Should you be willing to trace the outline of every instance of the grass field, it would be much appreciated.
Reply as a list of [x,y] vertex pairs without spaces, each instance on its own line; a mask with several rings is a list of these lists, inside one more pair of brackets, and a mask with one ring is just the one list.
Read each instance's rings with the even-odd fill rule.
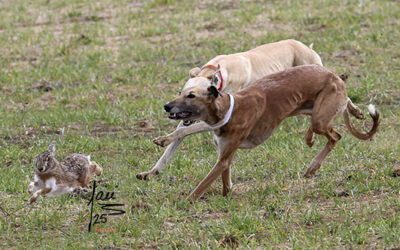
[[[57,0],[13,1],[0,1],[0,248],[150,248],[215,248],[219,247],[280,248],[400,248],[400,177],[392,177],[393,169],[400,166],[400,3],[394,0],[360,1],[176,1],[172,0],[130,1]],[[219,179],[202,199],[191,204],[184,201],[186,196],[208,172],[216,161],[216,151],[209,133],[187,138],[164,172],[149,181],[136,180],[135,174],[152,168],[164,150],[151,143],[152,138],[171,132],[177,123],[168,119],[161,106],[175,96],[188,78],[189,69],[202,65],[216,55],[244,51],[262,44],[294,37],[308,45],[314,42],[314,49],[321,55],[324,65],[340,73],[348,72],[347,90],[354,103],[366,110],[366,104],[375,103],[381,114],[381,127],[373,140],[364,142],[356,139],[345,130],[342,118],[338,119],[337,126],[343,137],[313,179],[302,178],[308,164],[325,143],[326,138],[318,137],[313,148],[307,148],[303,137],[309,123],[307,117],[290,118],[282,124],[265,144],[251,151],[239,151],[234,158],[232,176],[234,191],[226,198],[221,195],[222,185]],[[124,204],[125,215],[108,217],[108,222],[99,226],[118,232],[86,232],[91,213],[85,198],[66,195],[54,198],[42,197],[33,205],[28,205],[27,185],[33,179],[35,156],[46,149],[50,143],[56,143],[59,160],[73,152],[90,154],[103,168],[106,181],[98,185],[98,190],[115,191],[115,202]],[[370,128],[370,119],[359,127]],[[101,212],[98,204],[93,211]]]

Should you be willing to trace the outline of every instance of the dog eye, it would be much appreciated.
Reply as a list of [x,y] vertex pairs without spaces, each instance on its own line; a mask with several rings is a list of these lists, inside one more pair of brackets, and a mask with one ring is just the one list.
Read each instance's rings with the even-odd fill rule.
[[195,98],[195,95],[191,94],[190,94],[186,97],[189,98]]

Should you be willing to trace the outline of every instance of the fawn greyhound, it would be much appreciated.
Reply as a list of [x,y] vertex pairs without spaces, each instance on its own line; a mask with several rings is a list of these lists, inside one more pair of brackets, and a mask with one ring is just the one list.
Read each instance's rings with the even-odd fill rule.
[[257,81],[253,85],[238,92],[233,96],[227,93],[221,93],[214,86],[206,87],[192,87],[184,90],[181,95],[164,106],[171,119],[194,119],[203,121],[190,126],[180,128],[171,134],[153,139],[154,143],[165,146],[188,135],[210,130],[214,131],[214,141],[218,148],[218,160],[214,167],[187,198],[199,198],[218,177],[222,174],[223,190],[223,195],[227,194],[232,186],[230,174],[231,170],[230,165],[234,154],[238,148],[254,148],[268,139],[280,123],[288,117],[303,114],[311,115],[311,124],[305,136],[307,145],[311,147],[314,142],[314,133],[324,135],[328,140],[327,144],[311,162],[304,176],[311,177],[320,167],[327,154],[332,150],[341,137],[337,130],[333,128],[333,123],[337,116],[343,113],[346,126],[353,136],[362,140],[370,139],[377,131],[379,123],[379,114],[373,105],[368,105],[369,113],[373,120],[373,125],[370,131],[364,134],[360,132],[355,128],[350,120],[349,113],[359,119],[364,119],[362,111],[350,101],[347,95],[344,81],[334,73],[319,65],[305,65],[296,67],[267,76]]
[[[251,85],[257,80],[267,75],[281,71],[294,66],[309,64],[315,64],[322,65],[321,59],[317,53],[312,49],[312,45],[309,47],[298,41],[291,39],[263,45],[248,51],[229,55],[220,55],[212,59],[201,68],[192,68],[189,73],[190,78],[185,84],[184,89],[196,86],[203,86],[207,87],[213,84],[219,91],[231,93],[234,93],[243,88]],[[137,179],[148,179],[160,173],[165,167],[169,158],[173,155],[182,140],[177,140],[167,147],[164,153],[153,168],[149,171],[137,174]],[[191,125],[195,120],[184,119],[178,126],[177,129],[181,127]]]

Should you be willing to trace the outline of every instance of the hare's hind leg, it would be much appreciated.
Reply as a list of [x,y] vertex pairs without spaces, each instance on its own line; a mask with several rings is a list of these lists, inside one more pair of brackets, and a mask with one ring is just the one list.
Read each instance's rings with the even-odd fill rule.
[[102,175],[103,171],[102,169],[96,162],[92,161],[91,160],[90,168],[90,172],[91,174],[95,173],[98,176]]

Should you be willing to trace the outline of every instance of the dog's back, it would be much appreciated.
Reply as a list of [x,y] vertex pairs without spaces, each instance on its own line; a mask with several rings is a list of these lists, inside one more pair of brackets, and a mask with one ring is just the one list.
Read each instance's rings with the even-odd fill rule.
[[334,91],[339,90],[343,95],[347,95],[343,80],[330,70],[318,65],[303,65],[288,69],[284,71],[269,75],[257,81],[251,86],[236,93],[237,98],[244,98],[250,101],[251,97],[255,97],[264,100],[266,109],[264,115],[273,117],[282,116],[282,120],[290,114],[298,110],[311,110],[318,95],[323,89],[330,88]]
[[[225,77],[227,77],[229,82],[224,88],[229,92],[233,93],[240,89],[250,86],[259,79],[268,75],[301,65],[317,64],[322,66],[322,62],[320,57],[313,49],[298,41],[293,39],[290,39],[262,45],[248,51],[225,55],[218,55],[204,65],[220,65],[223,71],[229,69]],[[198,69],[198,77],[208,78],[216,71],[211,68],[204,67],[202,69]],[[185,88],[190,86],[188,84]]]
[[236,94],[246,93],[252,89],[260,89],[271,97],[272,93],[276,93],[277,96],[282,97],[287,94],[308,95],[313,95],[327,84],[328,84],[330,79],[338,80],[345,85],[341,78],[331,71],[319,65],[312,64],[314,65],[304,65],[298,66],[276,73],[264,77],[255,82],[254,85],[240,91]]

